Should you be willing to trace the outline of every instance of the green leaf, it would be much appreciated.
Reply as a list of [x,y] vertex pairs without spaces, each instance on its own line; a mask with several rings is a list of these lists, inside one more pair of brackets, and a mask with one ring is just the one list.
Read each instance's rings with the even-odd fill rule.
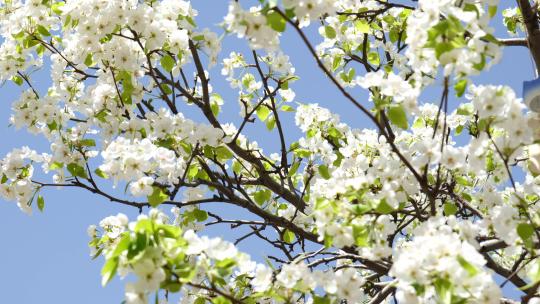
[[296,237],[294,233],[291,231],[287,229],[286,229],[283,234],[283,241],[287,242],[288,243],[292,243],[294,242]]
[[492,18],[496,15],[497,11],[497,7],[496,5],[494,6],[489,6],[488,10],[490,18]]
[[176,62],[175,61],[170,55],[166,54],[160,60],[161,65],[167,72],[171,72]]
[[195,209],[194,211],[194,215],[196,219],[198,222],[202,222],[208,219],[208,213],[206,211],[198,209]]
[[263,105],[262,105],[258,107],[256,113],[259,118],[261,121],[265,121],[267,119],[271,112],[269,108]]
[[462,132],[464,128],[464,126],[462,125],[458,125],[456,129],[455,128],[455,133],[456,135],[460,135]]
[[43,212],[45,203],[44,200],[43,196],[39,195],[38,194],[37,203],[38,209],[42,212]]
[[301,163],[299,162],[294,162],[289,170],[288,177],[292,177],[298,170]]
[[266,201],[270,200],[272,193],[270,190],[259,190],[261,191],[257,191],[254,195],[254,199],[257,204],[260,205],[264,204]]
[[130,233],[129,232],[125,232],[116,246],[116,247],[113,252],[111,257],[113,258],[118,256],[122,254],[124,251],[128,250],[131,243]]
[[24,48],[30,48],[40,43],[39,42],[39,41],[35,39],[31,36],[29,36],[24,39],[23,44]]
[[336,36],[336,32],[334,28],[330,26],[325,26],[325,29],[324,27],[326,37],[330,39],[334,39]]
[[516,229],[518,234],[522,240],[526,241],[530,239],[533,236],[534,232],[534,228],[531,224],[527,223],[522,223],[518,224]]
[[284,32],[286,28],[286,20],[278,13],[274,11],[273,11],[267,15],[267,22],[269,26],[273,29],[278,32]]
[[85,65],[89,67],[93,65],[93,57],[92,53],[89,53],[86,57],[84,63]]
[[365,247],[369,245],[369,230],[367,227],[363,226],[359,226],[355,225],[354,227],[353,225],[353,234],[355,241],[356,246],[363,247]]
[[4,174],[3,173],[1,180],[0,179],[0,184],[5,184],[8,180],[7,176]]
[[164,83],[160,84],[161,89],[163,89],[163,92],[168,95],[172,94],[173,91],[172,90],[170,86],[166,84],[162,84]]
[[38,25],[37,27],[37,31],[42,35],[45,36],[49,36],[51,35],[49,31],[43,26],[42,25]]
[[441,55],[454,49],[455,47],[449,42],[439,42],[441,43],[437,43],[435,47],[435,54],[437,59],[438,59],[442,56]]
[[213,103],[210,105],[212,113],[214,116],[218,116],[220,109],[220,105],[216,103]]
[[380,64],[380,57],[378,53],[376,52],[371,52],[369,53],[368,54],[368,60],[371,64],[378,65]]
[[366,34],[370,32],[370,27],[367,21],[363,20],[357,20],[355,23],[355,27],[358,31],[362,33],[366,33]]
[[[134,89],[133,83],[132,82],[132,78],[130,73],[126,71],[121,71],[119,74],[119,78],[122,82],[123,91],[121,95],[122,99],[123,102],[127,104],[132,104],[132,93]],[[166,84],[161,84],[162,87]]]
[[92,147],[96,146],[96,143],[94,139],[83,139],[79,141],[79,145],[82,146]]
[[408,129],[408,122],[406,113],[402,105],[393,105],[395,106],[390,106],[387,111],[387,114],[389,119],[393,124],[402,129]]
[[67,165],[67,169],[71,174],[72,176],[79,177],[87,179],[88,177],[85,169],[81,166],[75,163],[72,163]]
[[468,272],[471,277],[476,275],[478,273],[478,269],[473,265],[470,263],[460,255],[458,255],[457,258],[458,261],[461,266]]
[[95,117],[95,118],[104,123],[108,122],[107,121],[106,117],[108,116],[107,111],[108,110],[105,109],[101,110],[93,116]]
[[329,298],[322,297],[316,296],[314,296],[313,299],[313,304],[330,304],[331,302]]
[[222,296],[220,296],[213,298],[212,301],[213,304],[232,304],[231,301],[226,298]]
[[269,131],[273,130],[275,126],[276,122],[275,118],[273,116],[269,118],[268,119],[266,122],[266,126]]
[[374,210],[382,214],[389,214],[393,212],[394,210],[386,201],[385,199],[382,199],[377,206],[378,207]]
[[[171,293],[176,293],[180,291],[182,286],[182,284],[177,282],[165,282],[162,288],[165,289]],[[193,303],[201,303],[196,301],[203,298],[199,298]],[[204,304],[204,298],[202,304]]]
[[452,203],[448,202],[447,201],[444,205],[444,211],[445,215],[453,215],[457,213],[458,209],[456,205]]
[[107,174],[99,168],[98,168],[94,171],[96,175],[104,179],[108,179],[109,178],[108,174]]
[[216,148],[215,147],[215,152],[218,159],[222,161],[225,161],[230,159],[233,158],[233,153],[225,146],[220,146]]
[[16,75],[11,78],[11,79],[13,82],[19,86],[22,86],[23,84],[23,78],[17,75]]
[[332,71],[335,71],[341,66],[342,62],[342,56],[336,55],[335,55],[333,59],[332,66]]
[[331,178],[328,167],[325,165],[321,165],[318,167],[318,171],[321,176],[322,177],[327,180]]
[[291,106],[287,105],[283,105],[282,107],[281,105],[281,110],[285,112],[293,112],[296,110]]
[[62,14],[62,9],[61,9],[64,4],[64,2],[56,2],[51,5],[51,9],[55,14],[60,15]]
[[114,258],[108,259],[101,271],[102,279],[102,286],[104,286],[113,278],[116,273],[118,267],[118,263],[119,259],[116,257]]
[[399,38],[399,31],[397,29],[393,28],[389,31],[389,37],[392,43],[398,42],[397,41]]
[[25,33],[26,35],[25,31],[20,31],[20,32],[16,34],[12,34],[12,37],[17,40],[21,40],[23,37],[24,39]]
[[206,299],[202,297],[200,297],[196,299],[194,303],[195,304],[204,304],[206,303]]
[[168,195],[159,187],[154,186],[153,188],[153,192],[150,196],[146,197],[148,198],[148,202],[151,206],[155,208],[168,199]]
[[459,81],[454,85],[454,88],[456,92],[457,97],[462,97],[465,91],[467,86],[467,80],[465,79],[463,79]]
[[51,123],[47,124],[48,129],[52,132],[53,131],[58,129],[58,125],[56,121],[54,119]]
[[435,289],[439,299],[438,303],[447,304],[451,304],[452,302],[452,284],[450,281],[443,279],[437,279],[434,283]]
[[50,165],[49,169],[51,170],[55,170],[62,169],[64,165],[64,164],[60,162],[54,162]]
[[45,51],[45,47],[44,46],[40,44],[40,45],[36,47],[36,52],[39,57],[42,57]]
[[456,176],[455,179],[458,184],[465,186],[473,186],[473,183],[465,176]]

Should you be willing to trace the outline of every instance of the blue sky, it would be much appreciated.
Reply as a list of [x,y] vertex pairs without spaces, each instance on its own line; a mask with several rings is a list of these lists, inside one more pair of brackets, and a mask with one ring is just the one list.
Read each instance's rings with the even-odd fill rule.
[[[91,224],[96,224],[106,216],[122,212],[133,218],[138,214],[135,209],[113,204],[89,193],[73,189],[49,189],[43,192],[47,204],[43,214],[36,212],[30,217],[19,211],[15,203],[0,201],[0,228],[2,232],[0,261],[0,303],[19,303],[23,304],[42,303],[89,303],[120,303],[123,299],[123,283],[116,279],[103,289],[100,284],[100,271],[102,260],[92,261],[88,254],[86,228]],[[331,109],[340,115],[344,121],[355,127],[370,127],[369,123],[361,113],[348,103],[317,69],[313,60],[294,32],[289,29],[281,38],[283,49],[289,55],[301,79],[292,86],[296,93],[298,102],[309,103],[314,102]],[[511,86],[520,96],[522,82],[533,77],[531,60],[526,49],[522,47],[505,48],[502,62],[483,75],[474,79],[475,83],[505,84]],[[8,127],[11,104],[20,93],[20,88],[7,82],[0,90],[2,107],[0,111],[0,135],[3,140],[0,150],[1,157],[14,148],[26,145],[39,151],[48,152],[48,144],[43,138],[34,136],[24,131]],[[198,0],[192,3],[199,12],[198,23],[203,27],[209,27],[221,33],[215,26],[227,12],[228,1]],[[220,76],[220,66],[215,66],[212,71],[214,90],[222,95],[230,111],[222,116],[222,122],[239,122],[236,94]],[[273,150],[276,141],[262,128],[251,128],[246,131],[253,138],[260,138],[259,142],[266,150]],[[247,50],[245,41],[230,37],[224,41],[222,56],[227,56],[231,50]],[[259,260],[266,252],[250,240],[240,243],[240,248],[248,252]],[[45,71],[37,74],[34,81],[40,90],[46,90],[49,75]],[[209,234],[222,236],[229,239],[235,234],[226,226],[210,229]],[[287,133],[290,139],[298,138],[300,133],[293,125],[293,114],[286,114],[287,126],[291,131]],[[438,100],[440,88],[435,88],[423,96],[425,102]],[[353,93],[367,104],[366,93],[354,88]],[[500,25],[496,30],[499,38],[507,35]],[[237,215],[238,210],[226,209],[225,215]],[[502,18],[499,11],[496,18],[500,23]]]

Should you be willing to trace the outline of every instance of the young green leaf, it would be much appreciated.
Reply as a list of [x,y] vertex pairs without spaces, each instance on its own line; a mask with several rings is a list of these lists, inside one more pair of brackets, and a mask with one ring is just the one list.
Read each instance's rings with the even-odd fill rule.
[[471,277],[476,275],[478,273],[478,269],[473,265],[470,263],[460,255],[458,255],[457,258],[458,261],[461,266],[468,272]]
[[49,31],[43,26],[42,25],[38,25],[37,29],[40,34],[44,36],[49,36],[51,35]]
[[43,212],[45,203],[44,200],[43,196],[39,195],[38,194],[37,203],[38,209],[42,212]]
[[318,171],[322,178],[327,179],[327,180],[331,178],[328,167],[325,165],[321,165],[318,167]]
[[328,298],[316,296],[314,296],[313,299],[313,304],[330,304],[331,302],[332,301]]
[[458,209],[456,205],[452,203],[448,202],[447,201],[444,205],[444,211],[445,215],[453,215],[457,213]]
[[19,86],[22,86],[23,84],[23,78],[17,75],[16,75],[11,78],[11,79],[13,82]]
[[162,66],[167,72],[171,72],[176,62],[175,61],[170,55],[166,54],[161,58],[160,62]]
[[79,143],[81,146],[94,147],[96,146],[96,143],[94,139],[83,139],[79,141]]
[[118,266],[118,260],[119,262],[118,256],[114,258],[108,259],[101,271],[102,279],[102,286],[104,286],[113,278],[116,273]]
[[369,23],[366,21],[362,19],[355,21],[355,26],[358,31],[362,33],[369,33],[370,29]]
[[276,124],[276,121],[274,117],[272,115],[271,117],[267,119],[266,124],[266,126],[269,131],[273,130]]
[[457,97],[459,97],[463,96],[467,86],[467,80],[465,79],[461,79],[461,80],[457,82],[454,86],[454,88],[456,92]]
[[517,234],[519,235],[521,239],[525,241],[532,237],[532,236],[534,233],[534,228],[531,224],[527,223],[519,223],[517,227]]
[[159,187],[153,187],[153,193],[149,196],[147,198],[150,205],[155,208],[168,199],[168,195]]
[[294,232],[290,231],[291,230],[286,229],[283,234],[283,241],[287,243],[293,243],[295,240],[295,236]]
[[281,105],[281,110],[285,112],[294,112],[295,110],[294,108],[288,105],[283,105],[282,107]]
[[269,26],[273,29],[278,32],[284,32],[286,28],[286,20],[278,13],[274,11],[271,11],[267,16],[267,22]]
[[387,111],[387,115],[389,119],[393,124],[402,129],[408,129],[408,122],[406,113],[402,105],[394,105],[389,107]]
[[324,31],[325,29],[325,34],[327,38],[332,39],[336,38],[337,33],[336,32],[334,28],[330,26],[325,26]]
[[205,221],[208,217],[208,213],[206,211],[198,209],[195,209],[194,212],[195,219],[199,222],[201,222]]
[[257,204],[260,205],[264,204],[266,201],[270,200],[272,193],[270,190],[259,190],[261,191],[257,191],[254,195],[254,199]]
[[71,175],[75,177],[79,177],[87,179],[88,178],[85,168],[75,163],[72,163],[67,165],[67,169],[70,173]]
[[267,119],[271,112],[269,108],[263,105],[259,106],[256,112],[257,115],[261,121],[265,121]]
[[98,168],[94,171],[96,175],[104,179],[108,179],[109,178],[108,174],[107,174],[99,168]]

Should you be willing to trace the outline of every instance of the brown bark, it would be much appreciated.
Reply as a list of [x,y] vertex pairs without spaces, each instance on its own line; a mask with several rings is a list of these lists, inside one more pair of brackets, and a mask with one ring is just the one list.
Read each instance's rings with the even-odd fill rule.
[[516,0],[521,10],[524,22],[526,29],[528,45],[536,66],[536,70],[539,71],[540,69],[540,30],[539,26],[537,13],[537,9],[536,5],[532,6],[529,0]]

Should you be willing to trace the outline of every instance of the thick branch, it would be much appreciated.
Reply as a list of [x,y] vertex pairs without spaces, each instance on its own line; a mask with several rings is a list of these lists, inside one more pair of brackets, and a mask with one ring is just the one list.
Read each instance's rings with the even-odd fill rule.
[[503,45],[506,46],[521,46],[528,47],[527,40],[523,38],[507,38],[505,39],[498,39],[498,42]]
[[528,43],[531,54],[535,62],[537,72],[540,69],[540,31],[536,11],[536,7],[532,7],[529,0],[517,0],[518,6],[520,7],[526,29]]

